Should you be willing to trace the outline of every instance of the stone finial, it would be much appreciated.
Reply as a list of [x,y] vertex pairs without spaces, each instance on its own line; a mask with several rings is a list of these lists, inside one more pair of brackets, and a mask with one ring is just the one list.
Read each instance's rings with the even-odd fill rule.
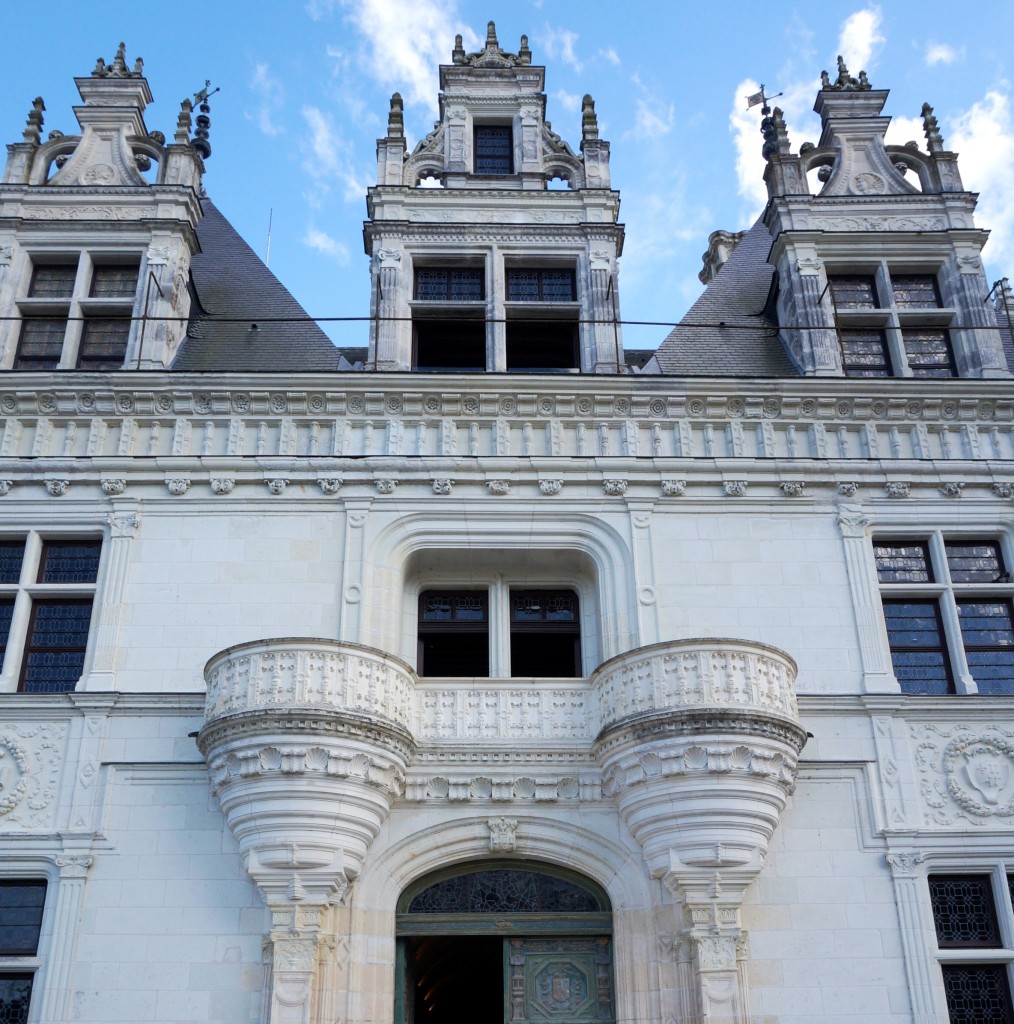
[[387,132],[388,138],[402,138],[404,135],[404,106],[402,96],[397,91],[391,96]]
[[532,56],[527,35],[522,34],[518,54],[518,62],[522,64],[530,64]]
[[782,109],[777,107],[771,113],[769,107],[765,104],[761,111],[765,114],[761,122],[760,130],[765,140],[762,149],[762,154],[765,159],[770,159],[780,153],[787,153],[789,149],[787,130]]
[[463,46],[463,38],[461,34],[456,34],[454,47],[452,51],[452,63],[457,64],[466,64],[466,55]]
[[486,49],[499,49],[499,45],[496,33],[494,21],[490,20],[487,25]]
[[456,36],[452,57],[453,63],[481,68],[508,68],[531,63],[531,53],[527,46],[527,37],[523,35],[521,51],[517,54],[508,53],[500,48],[494,22],[488,21],[487,32],[483,49],[476,53],[466,54],[464,50],[461,35]]
[[45,106],[42,97],[36,97],[33,101],[32,108],[28,114],[23,138],[24,142],[36,145],[40,144],[41,132],[43,127]]
[[939,128],[937,119],[933,114],[933,107],[928,103],[923,103],[921,113],[928,151],[932,153],[944,152],[944,143]]
[[598,124],[594,101],[590,94],[585,94],[582,101],[582,141],[598,139]]
[[121,42],[118,47],[112,63],[107,64],[102,57],[97,58],[95,67],[91,73],[91,77],[104,78],[142,78],[143,61],[140,57],[136,59],[132,70],[127,66],[125,42]]
[[833,89],[841,91],[869,91],[871,87],[866,72],[861,70],[858,78],[852,78],[843,57],[839,55],[837,59],[837,77],[832,81],[827,71],[821,71],[821,89]]
[[174,142],[178,144],[187,144],[190,140],[190,127],[192,122],[191,115],[193,108],[192,102],[188,98],[181,101],[181,107],[177,122],[176,131],[174,137]]
[[125,43],[121,41],[116,52],[110,74],[127,73],[125,50]]

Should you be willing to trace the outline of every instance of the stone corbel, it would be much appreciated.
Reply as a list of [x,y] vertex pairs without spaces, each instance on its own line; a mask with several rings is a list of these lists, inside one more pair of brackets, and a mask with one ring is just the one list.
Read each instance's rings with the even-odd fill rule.
[[272,929],[265,943],[265,951],[270,969],[270,1024],[311,1024],[321,960],[321,955],[329,939],[322,931],[324,908],[319,905],[294,903],[272,905]]

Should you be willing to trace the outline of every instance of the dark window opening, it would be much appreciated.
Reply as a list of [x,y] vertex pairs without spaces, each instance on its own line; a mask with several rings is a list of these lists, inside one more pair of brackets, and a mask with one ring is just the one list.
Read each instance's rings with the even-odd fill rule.
[[407,985],[406,1002],[411,1001],[414,1012],[410,1019],[419,1024],[459,1024],[466,1021],[499,1021],[503,1020],[504,966],[503,938],[495,936],[427,936],[405,940],[406,980]]
[[473,319],[441,319],[419,318],[414,320],[415,350],[414,366],[416,370],[435,371],[480,372],[486,369],[486,334],[484,321]]
[[836,308],[849,309],[875,309],[879,307],[875,278],[871,275],[840,275],[828,277],[828,282],[833,302]]
[[943,329],[903,329],[901,333],[908,363],[914,377],[925,378],[948,378],[958,376],[948,331]]
[[29,297],[38,298],[68,298],[72,295],[77,272],[76,262],[71,264],[41,264],[34,267],[28,293]]
[[530,269],[508,268],[506,280],[506,301],[529,302],[576,302],[576,287],[574,270],[568,269],[538,268]]
[[939,604],[935,599],[883,599],[883,605],[894,672],[903,693],[923,695],[953,693],[954,689],[949,659],[945,644]]
[[20,680],[19,691],[27,693],[60,693],[73,691],[82,674],[92,610],[92,598],[79,598],[66,600],[38,599],[33,604]]
[[505,125],[476,125],[474,131],[474,173],[488,175],[509,175],[513,173],[513,150],[512,127]]
[[843,328],[838,331],[844,372],[846,377],[888,377],[893,375],[885,331],[875,329],[847,329]]
[[17,353],[14,362],[14,370],[55,370],[60,362],[67,325],[67,318],[53,318],[31,317],[23,320]]
[[139,263],[121,264],[98,265],[93,268],[90,296],[98,298],[103,297],[133,299],[136,290],[139,273]]
[[536,321],[524,319],[512,319],[506,323],[506,362],[508,372],[579,369],[577,324],[573,321],[562,320]]
[[424,591],[419,598],[418,651],[418,675],[423,676],[489,676],[489,649],[488,596],[486,591]]
[[913,309],[938,308],[942,305],[935,275],[900,275],[891,273],[891,282],[896,306],[900,309]]
[[415,271],[415,298],[421,300],[449,301],[458,302],[484,300],[484,273],[483,269],[435,267],[418,267]]
[[130,320],[125,318],[106,319],[90,318],[84,322],[77,363],[77,368],[83,370],[109,371],[121,368],[125,357],[130,328]]
[[511,677],[541,676],[546,677],[576,677],[581,675],[579,606],[577,595],[571,591],[510,591],[511,616],[510,627]]

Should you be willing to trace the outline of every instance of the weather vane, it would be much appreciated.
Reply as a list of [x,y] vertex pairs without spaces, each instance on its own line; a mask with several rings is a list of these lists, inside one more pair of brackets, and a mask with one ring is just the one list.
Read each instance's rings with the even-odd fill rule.
[[769,99],[778,98],[784,94],[781,92],[769,97],[765,95],[765,86],[761,83],[760,91],[746,97],[748,110],[761,103],[762,107],[762,113],[769,113],[768,106]]

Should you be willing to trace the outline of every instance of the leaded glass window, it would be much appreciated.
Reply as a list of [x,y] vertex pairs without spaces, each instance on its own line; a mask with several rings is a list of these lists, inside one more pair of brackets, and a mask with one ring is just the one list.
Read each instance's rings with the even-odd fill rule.
[[60,361],[67,324],[66,317],[33,317],[23,318],[19,343],[13,368],[23,370],[55,370]]
[[[47,884],[44,880],[12,880],[0,882],[0,957],[34,957],[38,951]],[[31,971],[13,969],[0,973],[0,1024],[27,1024],[34,977]]]
[[892,372],[886,336],[884,330],[874,329],[841,328],[838,333],[842,356],[843,368],[846,376],[855,378],[891,376]]
[[1002,582],[1006,572],[999,544],[994,541],[953,541],[949,540],[944,543],[950,579],[956,583],[991,583]]
[[891,281],[895,304],[900,309],[911,309],[938,308],[941,304],[935,275],[903,275],[892,272]]
[[74,288],[77,271],[76,263],[68,264],[39,264],[34,267],[28,293],[31,298],[67,298],[71,296]]
[[572,302],[576,300],[575,274],[572,269],[534,268],[527,269],[515,268],[508,268],[506,282],[507,288],[506,297],[508,301],[527,302]]
[[963,965],[944,964],[942,968],[950,1024],[1010,1024],[1014,1017],[1006,966],[997,964]]
[[884,583],[932,582],[928,545],[921,541],[900,541],[882,542],[878,541],[873,544],[879,582]]
[[77,369],[103,371],[121,369],[125,357],[130,329],[130,320],[125,318],[89,318],[84,322],[77,363]]
[[137,285],[139,273],[139,264],[112,264],[110,265],[98,265],[93,268],[90,297],[133,298]]
[[571,882],[551,875],[518,869],[503,868],[458,875],[433,884],[413,897],[407,909],[409,914],[462,914],[563,913],[598,912],[606,909],[594,893]]
[[948,330],[923,328],[921,329],[903,329],[901,333],[908,363],[914,377],[927,378],[947,378],[956,376],[956,369]]
[[509,125],[476,125],[474,132],[474,174],[508,175],[513,173],[513,147],[512,130]]
[[874,275],[837,275],[828,277],[828,282],[833,302],[837,308],[854,310],[859,309],[878,309],[877,290]]
[[913,694],[942,694],[954,692],[938,601],[930,599],[883,599],[883,605],[894,672],[903,692]]
[[938,943],[942,948],[967,947],[1000,947],[1001,941],[990,876],[986,875],[936,875],[929,878],[929,888]]
[[101,548],[101,541],[85,540],[50,540],[43,543],[39,574],[39,583],[65,583],[96,582]]
[[415,298],[422,300],[463,302],[480,301],[484,298],[484,272],[480,268],[420,267],[415,270]]

